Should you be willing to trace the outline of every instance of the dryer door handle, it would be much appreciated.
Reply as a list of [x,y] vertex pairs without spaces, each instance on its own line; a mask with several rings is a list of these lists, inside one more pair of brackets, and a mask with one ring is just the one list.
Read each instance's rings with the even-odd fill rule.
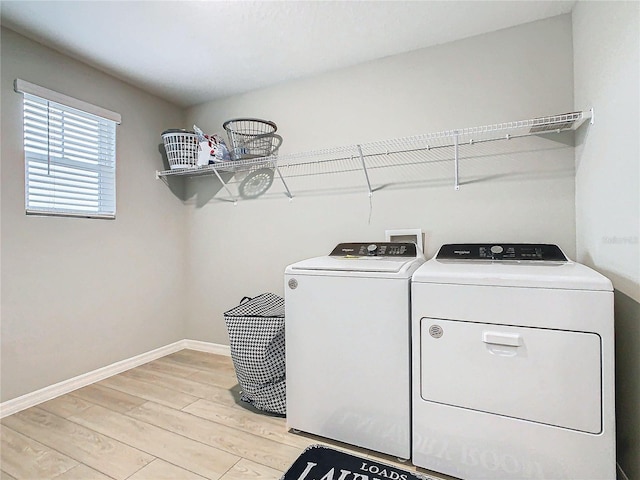
[[488,344],[518,347],[522,344],[521,337],[519,334],[513,334],[498,332],[485,331],[483,334],[483,342]]

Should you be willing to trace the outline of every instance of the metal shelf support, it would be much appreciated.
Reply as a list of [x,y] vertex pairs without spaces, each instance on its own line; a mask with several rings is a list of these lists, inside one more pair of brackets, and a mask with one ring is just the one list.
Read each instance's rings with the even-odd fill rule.
[[369,197],[372,197],[373,193],[365,161],[362,150],[361,145],[357,144],[357,148],[362,165],[362,166],[365,176],[367,182]]
[[454,134],[454,188],[456,191],[460,189],[459,182],[459,136],[457,130]]
[[293,196],[290,191],[279,168],[276,164],[275,169],[286,191],[286,194],[290,201],[291,200],[293,199]]
[[237,199],[233,194],[228,187],[226,183],[222,178],[217,170],[214,169],[213,171],[220,182],[227,192],[231,198],[235,206],[236,204],[237,206]]

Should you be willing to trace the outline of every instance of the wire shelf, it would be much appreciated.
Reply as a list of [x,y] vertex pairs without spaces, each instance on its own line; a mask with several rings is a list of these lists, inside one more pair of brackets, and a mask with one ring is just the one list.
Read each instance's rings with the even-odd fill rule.
[[[340,147],[333,147],[304,152],[251,159],[220,162],[201,167],[158,171],[155,177],[162,178],[177,176],[193,176],[215,175],[220,179],[219,172],[237,172],[254,170],[258,168],[272,168],[276,170],[290,198],[292,198],[284,178],[301,176],[335,174],[363,170],[367,180],[370,196],[372,191],[367,170],[417,164],[430,161],[437,162],[453,160],[455,165],[454,178],[454,188],[459,189],[458,174],[458,149],[465,145],[543,135],[577,129],[589,118],[593,124],[593,108],[589,111],[581,111],[476,127],[449,130],[413,136]],[[450,156],[437,155],[430,150],[454,149]]]
[[215,175],[215,172],[237,172],[250,170],[263,167],[276,167],[277,157],[262,157],[262,158],[242,160],[238,160],[218,162],[204,166],[195,166],[191,168],[173,169],[156,172],[157,178],[177,176],[185,176],[189,177],[200,176]]

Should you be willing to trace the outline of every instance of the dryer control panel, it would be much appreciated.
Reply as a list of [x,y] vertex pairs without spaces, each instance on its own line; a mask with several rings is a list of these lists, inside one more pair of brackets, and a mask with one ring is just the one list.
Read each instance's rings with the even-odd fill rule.
[[446,260],[456,260],[460,259],[469,260],[483,260],[548,261],[557,261],[566,262],[567,258],[557,245],[547,244],[504,244],[500,243],[490,244],[472,244],[446,244],[441,247],[435,259]]
[[330,256],[347,257],[351,256],[358,257],[364,256],[373,257],[377,256],[396,257],[406,257],[413,258],[417,257],[417,248],[414,243],[378,242],[374,243],[370,242],[368,243],[344,243],[338,244],[330,254]]

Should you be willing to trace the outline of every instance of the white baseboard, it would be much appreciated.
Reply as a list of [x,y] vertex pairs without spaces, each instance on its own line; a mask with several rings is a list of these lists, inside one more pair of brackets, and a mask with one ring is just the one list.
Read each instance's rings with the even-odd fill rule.
[[229,346],[222,345],[199,341],[184,339],[139,355],[106,366],[40,389],[13,399],[0,403],[0,419],[91,384],[157,359],[184,349],[189,349],[230,356],[230,350]]
[[216,354],[220,355],[231,356],[230,347],[226,345],[216,344],[213,343],[194,340],[185,339],[183,348],[188,349],[195,350],[203,352]]

